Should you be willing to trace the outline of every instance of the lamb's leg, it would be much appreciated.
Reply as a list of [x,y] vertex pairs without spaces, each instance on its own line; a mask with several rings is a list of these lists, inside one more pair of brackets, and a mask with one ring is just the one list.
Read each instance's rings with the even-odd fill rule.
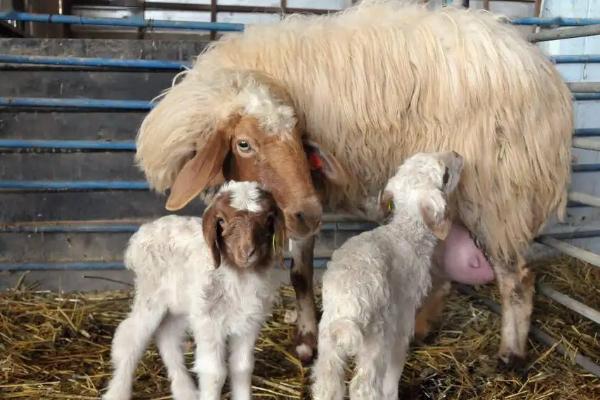
[[198,397],[195,385],[185,365],[185,363],[182,345],[184,339],[187,322],[185,318],[181,316],[175,316],[171,314],[167,314],[157,331],[155,338],[158,349],[165,365],[171,382],[171,390],[175,400],[194,400]]
[[251,399],[251,381],[254,364],[254,347],[258,333],[258,329],[256,332],[248,333],[241,335],[235,335],[230,337],[230,355],[229,359],[230,379],[233,400],[247,400]]
[[296,295],[298,318],[297,323],[296,346],[296,352],[298,356],[303,363],[309,363],[315,355],[317,343],[317,323],[313,287],[313,253],[315,238],[313,237],[304,240],[292,241],[292,258],[291,279]]
[[358,352],[356,359],[356,363],[355,374],[350,384],[350,400],[379,400],[383,398],[383,394],[382,390],[385,367],[388,363],[389,356],[389,348],[383,334],[367,335]]
[[399,383],[405,362],[409,344],[409,336],[402,336],[404,337],[399,337],[395,340],[395,344],[392,350],[388,365],[385,373],[383,385],[384,399],[387,400],[398,400],[398,389]]
[[195,365],[194,369],[198,376],[200,394],[199,400],[219,400],[221,396],[221,391],[227,375],[226,364],[226,337],[224,333],[217,330],[210,324],[203,324],[196,321],[192,321],[192,328],[196,344]]
[[131,397],[133,378],[136,367],[153,334],[158,327],[166,311],[164,305],[151,302],[146,299],[136,299],[132,309],[127,319],[121,322],[115,332],[112,344],[111,355],[114,373],[103,399],[108,400],[125,400]]
[[344,383],[345,379],[344,368],[346,360],[345,354],[341,354],[340,350],[333,341],[326,329],[321,329],[318,346],[319,354],[312,369],[312,378],[313,382],[312,391],[313,400],[342,400],[344,396]]
[[502,301],[502,335],[499,356],[504,363],[511,367],[520,367],[525,360],[528,335],[530,326],[530,319],[533,305],[532,301],[534,289],[534,273],[523,264],[515,266],[497,265],[495,269]]

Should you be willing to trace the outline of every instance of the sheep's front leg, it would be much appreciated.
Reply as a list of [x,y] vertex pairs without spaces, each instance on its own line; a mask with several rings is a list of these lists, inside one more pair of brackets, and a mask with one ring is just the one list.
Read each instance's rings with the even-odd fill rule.
[[532,304],[534,288],[534,273],[524,265],[510,266],[494,264],[502,301],[502,333],[499,357],[504,363],[511,367],[520,367],[525,360],[528,335],[530,326],[530,320],[533,304]]
[[420,341],[424,340],[429,334],[431,331],[431,327],[439,318],[443,310],[446,296],[450,293],[451,287],[451,282],[443,278],[432,273],[432,288],[430,292],[423,302],[417,313],[415,324],[415,340]]
[[195,321],[191,323],[196,345],[195,364],[194,369],[198,376],[198,380],[200,393],[199,400],[219,400],[221,396],[221,392],[227,375],[226,364],[226,338],[223,332],[219,332],[215,327],[208,324],[202,324]]
[[233,400],[247,400],[251,399],[251,381],[254,364],[254,347],[258,334],[258,330],[255,332],[248,333],[241,335],[235,335],[230,338],[230,355],[229,359],[230,381]]
[[185,317],[168,314],[163,321],[155,336],[156,343],[161,356],[167,369],[168,375],[171,381],[171,390],[175,400],[197,400],[197,394],[195,385],[185,365],[184,354],[182,346],[187,325],[187,321]]
[[291,246],[292,261],[291,276],[291,281],[296,294],[298,317],[297,323],[296,352],[298,356],[303,363],[309,363],[314,358],[317,344],[317,323],[313,287],[313,253],[315,237],[302,240],[293,240]]

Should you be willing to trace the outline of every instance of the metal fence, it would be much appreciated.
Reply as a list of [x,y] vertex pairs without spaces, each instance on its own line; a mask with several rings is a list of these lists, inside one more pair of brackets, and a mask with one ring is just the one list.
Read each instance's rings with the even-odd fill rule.
[[[141,27],[151,29],[168,29],[226,31],[243,31],[245,25],[229,23],[102,18],[90,18],[66,15],[32,14],[17,12],[1,12],[0,21],[22,21],[84,25]],[[0,65],[17,67],[21,65],[41,65],[49,67],[75,67],[98,68],[104,70],[124,69],[129,70],[182,70],[190,65],[185,63],[165,60],[152,60],[31,56],[12,54],[0,54]],[[111,100],[68,98],[40,98],[0,97],[0,108],[88,109],[117,110],[149,110],[153,106],[152,102],[133,100]],[[0,180],[0,189],[4,191],[16,191],[23,193],[34,191],[70,191],[149,190],[146,181],[44,181]],[[550,28],[529,34],[529,41],[537,42],[595,35],[600,35],[600,19],[566,18],[522,18],[511,21],[517,25],[530,25]],[[140,223],[33,223],[0,224],[0,233],[28,232],[33,233],[134,233]],[[30,149],[52,149],[124,151],[135,152],[135,144],[132,140],[119,142],[84,140],[27,140],[1,139],[0,146],[4,151]],[[565,239],[600,237],[600,229],[576,229],[568,231],[540,236],[537,241],[558,251],[600,268],[600,255],[568,243]],[[121,262],[82,262],[63,263],[0,263],[0,271],[119,269],[124,268]],[[600,313],[565,294],[541,284],[538,289],[541,294],[565,306],[600,325]],[[347,230],[358,231],[372,228],[374,225],[348,216],[326,215],[323,231],[337,232]],[[600,151],[600,127],[593,129],[577,129],[573,134],[573,147],[581,149]],[[569,83],[574,101],[600,100],[600,82],[594,83]],[[586,193],[570,192],[569,197],[569,207],[600,207],[600,198]],[[554,63],[600,63],[600,55],[567,55],[552,57]],[[600,377],[600,367],[578,353],[574,359],[585,369]],[[573,164],[573,173],[600,172],[600,164]],[[548,344],[556,344],[549,336],[533,327],[533,332],[538,339]],[[315,267],[324,267],[330,254],[315,254]],[[498,306],[491,304],[491,309]]]

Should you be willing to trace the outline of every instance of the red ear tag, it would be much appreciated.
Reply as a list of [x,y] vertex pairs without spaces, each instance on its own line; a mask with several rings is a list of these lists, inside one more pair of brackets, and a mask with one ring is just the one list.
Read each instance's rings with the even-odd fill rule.
[[323,162],[319,155],[315,152],[311,152],[308,157],[308,160],[312,170],[321,170],[323,166]]

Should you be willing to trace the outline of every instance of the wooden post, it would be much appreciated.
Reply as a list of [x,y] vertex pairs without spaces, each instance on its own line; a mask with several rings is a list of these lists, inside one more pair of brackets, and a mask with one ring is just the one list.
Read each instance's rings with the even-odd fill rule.
[[483,9],[484,9],[489,11],[490,9],[490,0],[483,0]]

